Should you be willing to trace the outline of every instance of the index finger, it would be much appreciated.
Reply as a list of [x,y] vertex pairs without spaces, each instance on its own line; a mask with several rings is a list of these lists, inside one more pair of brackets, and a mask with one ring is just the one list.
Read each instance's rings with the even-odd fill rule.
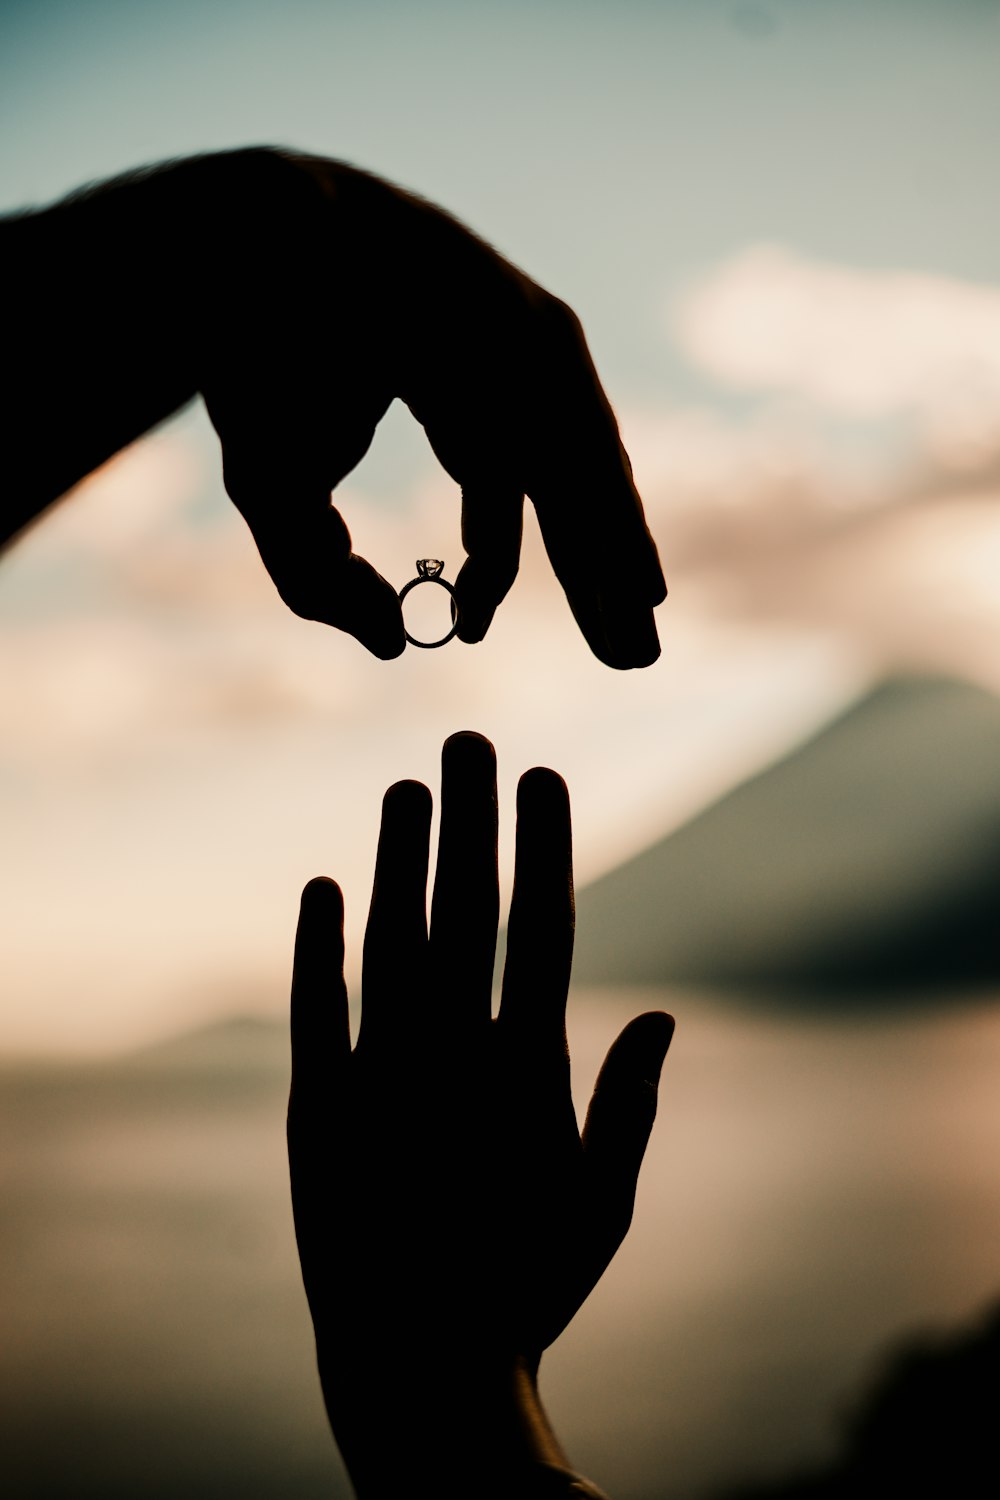
[[302,618],[327,624],[351,634],[380,659],[393,659],[404,650],[403,622],[396,591],[366,560],[353,552],[347,523],[331,502],[332,491],[366,454],[389,399],[362,371],[353,390],[331,374],[315,375],[313,360],[303,366],[300,329],[293,313],[304,319],[304,310],[292,308],[288,327],[254,319],[255,348],[244,348],[245,334],[217,363],[203,387],[206,405],[222,444],[225,488],[249,527],[266,568],[286,605]]
[[449,736],[442,749],[441,813],[438,854],[432,901],[430,932],[431,959],[438,986],[437,1014],[442,1032],[449,1034],[453,1043],[489,1022],[499,910],[497,857],[498,817],[495,750],[488,738],[468,731]]
[[265,462],[258,453],[236,453],[231,442],[225,452],[226,489],[248,524],[262,560],[284,603],[301,618],[325,623],[350,634],[381,660],[399,656],[405,644],[401,611],[396,591],[365,559],[353,552],[348,527],[331,501],[328,476],[309,468],[302,460]]

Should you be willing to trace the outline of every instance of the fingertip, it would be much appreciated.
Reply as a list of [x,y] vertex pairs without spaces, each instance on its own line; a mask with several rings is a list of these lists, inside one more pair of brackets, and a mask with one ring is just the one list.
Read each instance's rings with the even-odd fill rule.
[[530,768],[523,773],[520,779],[520,785],[530,788],[536,785],[557,785],[565,788],[566,784],[563,777],[553,769],[545,766],[538,765]]
[[643,668],[651,665],[660,657],[661,649],[653,609],[641,609],[630,613],[619,615],[612,633],[616,646],[630,668]]
[[423,783],[412,779],[403,779],[390,786],[384,794],[382,806],[383,816],[397,820],[404,818],[409,821],[420,819],[429,822],[431,816],[433,799],[430,789]]
[[634,1019],[626,1030],[638,1042],[647,1079],[654,1087],[658,1085],[663,1065],[675,1031],[675,1019],[667,1012],[647,1012]]
[[311,1034],[310,1016],[327,1002],[331,977],[338,974],[342,977],[344,952],[344,901],[340,886],[327,876],[318,876],[308,881],[301,894],[299,916],[295,937],[291,993],[291,1007],[294,1044]]
[[365,640],[360,633],[355,636],[365,648],[379,660],[387,661],[396,659],[403,654],[406,646],[405,635],[398,639],[394,631],[380,632],[377,640]]
[[314,1110],[321,1096],[315,1091],[322,1072],[337,1066],[350,1051],[350,1036],[347,1015],[347,997],[344,981],[344,904],[340,885],[327,877],[315,877],[303,889],[293,957],[289,1015],[292,1064],[292,1087],[289,1105],[291,1122],[293,1101],[296,1117],[301,1118],[301,1110]]
[[499,606],[510,590],[517,573],[519,560],[516,554],[512,561],[501,565],[486,565],[481,557],[469,557],[458,574],[454,587],[455,602],[458,612],[456,635],[465,644],[475,644],[484,640]]
[[596,652],[606,663],[617,670],[641,669],[650,666],[659,658],[661,651],[655,620],[651,609],[629,605],[601,603],[600,616],[603,627],[601,641],[605,648],[604,654]]
[[295,612],[349,633],[372,654],[381,660],[395,659],[403,653],[406,644],[401,605],[396,590],[364,557],[351,551],[345,557],[339,547],[327,540],[328,533],[338,539],[344,522],[337,511],[331,506],[324,514],[325,529],[314,538],[315,554],[299,564],[296,595],[290,597],[279,581],[279,589]]
[[453,733],[445,741],[442,748],[442,772],[459,765],[468,766],[477,764],[495,770],[496,764],[496,754],[494,745],[486,736],[477,731],[465,730]]
[[269,563],[269,570],[284,602],[299,617],[332,627],[352,636],[373,655],[382,660],[392,660],[402,654],[406,644],[401,608],[395,589],[362,558],[353,555],[345,561],[338,559],[325,564],[318,558],[312,558],[308,567],[298,564],[279,569]]
[[581,581],[576,587],[565,587],[571,610],[579,628],[594,655],[606,665],[616,670],[627,670],[651,666],[661,654],[655,619],[651,608],[635,602],[634,598],[625,598],[619,590],[595,589],[590,581]]
[[635,1018],[634,1024],[641,1024],[651,1036],[655,1035],[661,1038],[665,1050],[669,1045],[676,1027],[675,1019],[670,1013],[663,1011],[646,1012]]
[[353,553],[345,570],[343,588],[328,616],[329,623],[352,634],[372,655],[381,660],[394,660],[405,651],[406,642],[402,611],[397,591],[364,559]]
[[456,638],[463,644],[480,644],[485,637],[492,623],[497,607],[481,608],[477,611],[460,605],[456,628]]
[[555,801],[569,807],[569,792],[564,778],[557,772],[547,767],[536,766],[523,773],[518,782],[517,797],[518,812],[527,811],[540,805],[551,806]]
[[[478,827],[481,815],[489,807],[495,856],[496,828],[498,817],[497,762],[495,748],[487,737],[477,731],[465,730],[451,735],[443,743],[441,757],[441,787],[442,837],[446,827],[453,836],[461,823],[473,820],[466,830],[467,836],[473,826]],[[435,896],[439,888],[436,879]],[[441,853],[439,847],[439,875]]]
[[470,561],[466,562],[460,571],[454,586],[454,601],[457,612],[456,637],[465,644],[480,643],[486,635],[502,596],[484,588],[480,577]]
[[344,907],[343,893],[337,882],[326,876],[317,876],[309,880],[303,889],[300,901],[300,908],[303,913],[322,912],[339,913],[342,919]]
[[573,889],[572,852],[572,823],[569,793],[564,779],[554,770],[539,766],[524,772],[518,783],[516,805],[515,887],[535,903],[538,911],[548,911],[550,902],[555,902],[563,919],[572,924]]
[[328,493],[307,490],[290,494],[287,508],[292,518],[278,525],[257,494],[251,501],[242,490],[237,502],[253,533],[260,555],[283,601],[297,615],[350,633],[378,659],[398,658],[406,646],[402,614],[396,590],[362,557],[352,552],[350,533],[339,511],[330,502]]

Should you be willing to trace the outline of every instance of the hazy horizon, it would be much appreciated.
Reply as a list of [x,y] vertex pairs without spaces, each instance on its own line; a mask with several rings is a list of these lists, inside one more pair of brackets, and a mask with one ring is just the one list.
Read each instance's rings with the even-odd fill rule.
[[[995,1247],[1000,1230],[1000,1160],[995,1149],[1000,1005],[962,1003],[868,1018],[781,1016],[691,990],[580,991],[569,1008],[576,1100],[583,1106],[605,1048],[630,1012],[668,1005],[678,1022],[630,1235],[597,1290],[542,1363],[542,1391],[574,1462],[620,1500],[710,1500],[722,1486],[821,1463],[839,1449],[842,1414],[857,1404],[892,1350],[920,1335],[946,1336],[975,1323],[998,1298]],[[281,1030],[268,1028],[166,1048],[112,1064],[23,1073],[1,1069],[0,1116],[19,1146],[4,1164],[5,1223],[0,1238],[0,1387],[7,1475],[18,1497],[103,1495],[106,1500],[182,1494],[310,1497],[348,1492],[323,1415],[292,1230],[282,1135],[288,1056]]]

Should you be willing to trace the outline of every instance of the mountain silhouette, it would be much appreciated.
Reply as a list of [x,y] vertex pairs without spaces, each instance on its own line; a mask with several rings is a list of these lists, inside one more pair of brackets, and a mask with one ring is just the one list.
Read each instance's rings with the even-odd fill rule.
[[793,753],[739,786],[676,831],[582,890],[578,895],[575,979],[587,983],[659,985],[678,982],[768,990],[882,992],[989,986],[1000,979],[1000,698],[954,680],[913,678],[887,681]]
[[781,1481],[756,1483],[727,1490],[722,1500],[879,1500],[887,1494],[911,1495],[920,1491],[969,1497],[999,1492],[1000,1470],[996,1441],[996,1392],[1000,1375],[1000,1305],[993,1304],[972,1325],[947,1333],[923,1332],[909,1337],[890,1353],[871,1388],[841,1419],[844,1440],[842,1450],[826,1467]]

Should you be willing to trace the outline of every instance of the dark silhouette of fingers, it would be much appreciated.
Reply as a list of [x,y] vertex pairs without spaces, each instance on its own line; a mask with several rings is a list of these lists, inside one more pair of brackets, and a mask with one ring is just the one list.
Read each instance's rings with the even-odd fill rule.
[[468,557],[456,580],[455,593],[459,611],[458,638],[467,643],[479,642],[484,638],[497,608],[509,592],[518,572],[523,522],[523,495],[516,485],[504,487],[494,482],[466,482],[462,490],[462,540]]
[[400,655],[405,647],[405,636],[402,613],[396,589],[374,569],[369,562],[357,554],[352,553],[345,568],[338,574],[333,584],[334,594],[324,613],[314,612],[309,616],[352,635],[376,657],[383,660],[390,660]]
[[523,775],[518,786],[515,868],[499,1024],[535,1055],[565,1054],[565,1011],[570,977],[574,932],[574,903],[570,807],[567,789],[561,777],[551,770],[536,767]]
[[627,1025],[610,1049],[595,1086],[582,1138],[588,1174],[594,1193],[605,1214],[609,1230],[619,1241],[630,1224],[637,1179],[656,1113],[657,1091],[662,1066],[675,1027],[672,1017],[659,1011],[640,1015]]
[[421,782],[403,781],[391,786],[384,796],[374,884],[364,945],[361,1025],[359,1049],[399,1050],[422,1022],[420,1001],[425,983],[427,952],[426,896],[431,810],[431,793]]
[[571,610],[583,635],[599,660],[618,670],[647,667],[656,661],[661,653],[653,611],[635,602],[625,591],[619,592],[590,581],[580,572],[575,572],[564,585]]
[[651,610],[667,596],[665,582],[612,410],[601,386],[578,319],[565,305],[550,297],[539,307],[540,351],[530,396],[537,408],[538,438],[527,491],[534,503],[548,554],[580,627],[596,656],[615,668],[647,666],[660,654]]
[[[493,336],[490,373],[470,390],[468,379],[457,385],[452,378],[423,404],[410,397],[411,411],[424,427],[435,456],[462,491],[462,543],[468,557],[455,582],[459,639],[471,644],[484,637],[497,607],[509,591],[518,571],[522,531],[524,487],[518,476],[520,466],[512,449],[517,445],[516,425],[504,408],[503,399],[488,383],[500,379],[505,364],[496,346],[496,333],[479,332],[486,343]],[[483,351],[466,350],[464,363],[480,358]]]
[[[658,603],[666,594],[654,545],[640,517],[628,513],[634,501],[622,491],[630,488],[620,475],[599,488],[589,476],[576,484],[560,479],[559,486],[535,486],[532,495],[546,549],[578,625],[596,657],[617,670],[649,666],[660,653],[651,597]],[[659,576],[658,588],[643,587],[651,571]]]
[[363,558],[350,551],[350,535],[340,513],[324,497],[307,507],[291,507],[279,526],[270,516],[262,520],[259,509],[250,514],[241,505],[264,563],[284,602],[300,617],[329,625],[350,634],[381,660],[399,656],[405,647],[402,614],[396,590]]
[[[273,389],[273,385],[230,370],[224,398],[206,393],[206,402],[223,444],[225,488],[249,525],[262,559],[284,602],[297,614],[347,632],[382,660],[398,656],[406,645],[397,592],[370,564],[352,552],[349,529],[330,499],[331,492],[365,455],[390,399],[378,389],[349,396],[317,376],[314,384]],[[294,368],[300,352],[286,348],[284,338],[273,342],[276,368]]]
[[316,1112],[345,1069],[351,1053],[347,992],[344,980],[343,896],[337,884],[323,876],[310,881],[303,890],[295,942],[291,996],[291,1050],[292,1078],[290,1107]]
[[465,732],[448,737],[442,749],[441,819],[430,928],[431,960],[436,983],[440,986],[439,1015],[445,1033],[461,1032],[489,1019],[499,912],[497,857],[497,817],[496,759],[493,745],[480,734]]

